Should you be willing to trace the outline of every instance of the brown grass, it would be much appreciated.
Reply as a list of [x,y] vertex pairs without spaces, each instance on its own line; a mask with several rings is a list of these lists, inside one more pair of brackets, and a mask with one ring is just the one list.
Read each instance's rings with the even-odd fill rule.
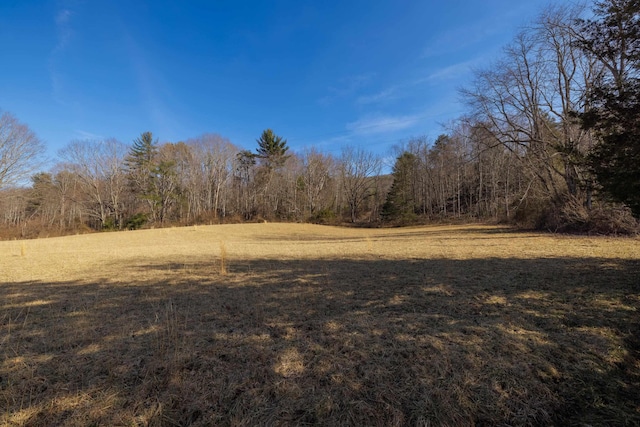
[[270,223],[266,224],[206,226],[76,236],[30,241],[25,253],[22,241],[0,242],[0,425],[12,426],[337,425],[640,425],[640,239],[575,237],[513,232],[504,228],[477,226],[435,227],[374,230]]
[[219,272],[222,276],[227,274],[227,258],[228,256],[226,248],[224,241],[220,241],[220,265]]

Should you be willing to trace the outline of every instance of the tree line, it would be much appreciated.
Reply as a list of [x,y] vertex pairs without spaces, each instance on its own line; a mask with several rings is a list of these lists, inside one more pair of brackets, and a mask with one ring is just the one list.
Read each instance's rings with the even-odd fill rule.
[[[436,140],[418,136],[393,147],[393,173],[385,175],[383,158],[363,148],[344,147],[338,157],[310,148],[293,154],[284,138],[267,128],[257,139],[255,150],[245,149],[214,133],[180,142],[160,144],[151,132],[144,132],[129,145],[112,139],[72,141],[59,152],[57,164],[47,172],[35,172],[33,164],[43,145],[28,127],[6,112],[0,118],[0,227],[20,236],[87,229],[100,230],[132,229],[149,226],[259,220],[404,224],[432,220],[477,220],[508,221],[546,229],[615,232],[635,229],[640,212],[640,0],[609,0],[594,2],[590,19],[583,19],[585,9],[575,6],[548,8],[505,47],[503,54],[492,66],[476,71],[473,82],[460,93],[468,108],[465,115],[453,121]],[[26,176],[31,176],[31,186],[14,186]]]

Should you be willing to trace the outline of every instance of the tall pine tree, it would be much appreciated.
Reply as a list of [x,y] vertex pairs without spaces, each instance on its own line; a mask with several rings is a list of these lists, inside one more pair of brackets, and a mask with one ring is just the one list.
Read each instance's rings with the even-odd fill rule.
[[594,130],[599,139],[589,157],[591,168],[603,190],[615,200],[624,203],[630,207],[635,217],[640,218],[640,0],[606,0],[597,2],[594,11],[595,19],[581,21],[579,28],[582,38],[580,46],[603,66],[603,72],[595,83],[590,98],[591,110],[582,115],[583,123],[586,128]]
[[258,140],[257,157],[263,160],[263,164],[270,169],[282,166],[289,156],[286,154],[288,150],[287,141],[277,135],[270,129],[265,129]]
[[156,195],[155,186],[155,173],[158,151],[157,140],[153,141],[153,136],[151,132],[143,132],[141,136],[135,139],[127,157],[125,160],[125,165],[127,172],[127,176],[132,192],[140,199],[146,201],[148,213],[154,216],[155,212]]
[[403,152],[397,159],[393,168],[393,182],[382,209],[382,219],[388,221],[413,221],[416,217],[416,182],[418,162],[418,158],[413,154],[409,152]]

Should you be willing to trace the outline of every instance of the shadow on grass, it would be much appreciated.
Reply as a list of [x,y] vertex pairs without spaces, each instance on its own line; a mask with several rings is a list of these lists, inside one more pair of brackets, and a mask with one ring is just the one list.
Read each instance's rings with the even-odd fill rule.
[[[287,236],[280,234],[267,234],[254,236],[257,241],[294,241],[300,244],[300,234],[304,234],[305,242],[312,244],[320,242],[360,242],[377,238],[400,238],[404,240],[408,237],[422,237],[429,239],[440,236],[448,240],[463,240],[468,241],[468,235],[472,234],[474,240],[492,240],[497,237],[506,238],[515,237],[519,239],[527,239],[549,237],[547,233],[533,231],[529,234],[523,234],[522,230],[510,227],[482,226],[467,226],[431,227],[433,228],[417,227],[413,229],[409,227],[385,228],[373,230],[367,228],[372,233],[358,237],[350,232],[350,228],[345,228],[346,235],[342,236],[335,234],[329,235],[305,233],[293,233]],[[393,232],[396,228],[399,232]]]
[[640,306],[640,261],[565,258],[561,259],[393,260],[231,261],[229,275],[220,276],[212,262],[138,264],[123,265],[118,279],[79,283],[7,283],[0,285],[0,391],[1,423],[9,425],[524,425],[637,425],[640,421],[640,354],[638,310]]

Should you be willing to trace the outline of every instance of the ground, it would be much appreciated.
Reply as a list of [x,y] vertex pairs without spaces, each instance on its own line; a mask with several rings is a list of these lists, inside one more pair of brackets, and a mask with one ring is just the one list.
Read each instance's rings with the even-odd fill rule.
[[0,426],[309,425],[640,425],[640,240],[629,238],[581,237],[519,232],[502,227],[476,225],[385,229],[360,229],[272,223],[191,227],[85,235],[26,241],[0,241],[0,409]]

